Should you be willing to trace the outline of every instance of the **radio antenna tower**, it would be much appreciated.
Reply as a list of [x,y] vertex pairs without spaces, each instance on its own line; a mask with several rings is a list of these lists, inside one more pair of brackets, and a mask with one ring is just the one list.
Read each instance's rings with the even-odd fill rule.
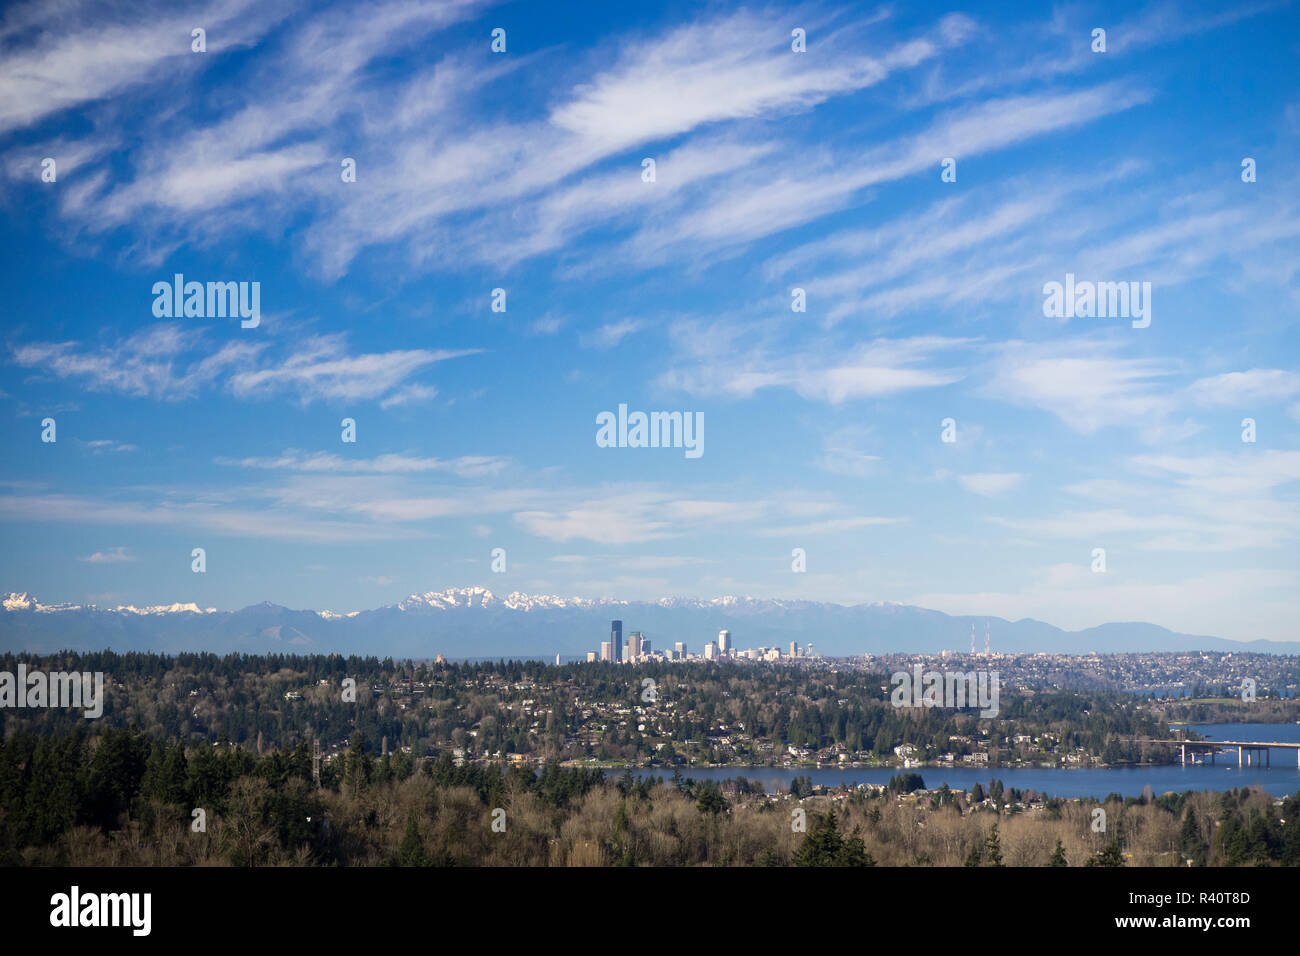
[[989,624],[986,619],[985,649],[983,655],[987,658],[991,657],[990,649]]
[[975,632],[974,625],[972,622],[971,629],[971,646],[970,653],[972,657],[975,656],[976,651],[975,644]]

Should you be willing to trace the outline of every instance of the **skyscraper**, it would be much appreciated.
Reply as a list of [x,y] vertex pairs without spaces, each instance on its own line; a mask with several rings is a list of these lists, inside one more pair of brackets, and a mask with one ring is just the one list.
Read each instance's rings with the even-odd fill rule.
[[642,653],[642,648],[641,646],[642,636],[640,631],[633,631],[629,636],[627,644],[629,661],[635,661],[639,659]]
[[613,653],[611,641],[605,641],[601,643],[600,661],[612,661],[615,659]]
[[622,630],[622,620],[613,620],[611,623],[611,642],[613,650],[613,655],[612,660],[619,663],[622,659],[622,649],[623,645]]
[[684,660],[687,654],[685,642],[675,642],[675,657],[679,660]]
[[793,658],[798,656],[798,647],[797,642],[791,641],[789,645],[789,656]]
[[728,652],[730,648],[730,634],[729,630],[724,629],[719,631],[718,642],[718,649],[720,654],[725,656]]
[[716,643],[711,641],[705,645],[704,656],[706,660],[713,660],[716,656]]

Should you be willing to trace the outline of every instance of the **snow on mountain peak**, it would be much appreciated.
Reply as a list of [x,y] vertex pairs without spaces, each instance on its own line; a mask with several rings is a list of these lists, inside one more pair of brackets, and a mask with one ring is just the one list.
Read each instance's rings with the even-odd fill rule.
[[[389,607],[402,611],[421,611],[480,608],[503,608],[513,611],[574,610],[608,607],[615,617],[637,604],[646,604],[670,610],[679,608],[716,609],[731,611],[747,608],[788,608],[791,602],[727,595],[712,598],[664,597],[649,601],[631,601],[608,598],[585,598],[513,591],[500,598],[487,587],[473,586],[415,593]],[[43,613],[83,610],[93,612],[154,616],[177,614],[217,614],[217,608],[201,608],[192,602],[145,606],[123,605],[109,608],[71,604],[43,605],[27,592],[11,592],[2,599],[4,610],[13,612],[30,611]],[[329,610],[312,611],[321,619],[331,621],[355,617],[367,611],[353,611],[345,614]],[[269,601],[256,607],[277,609]],[[904,607],[890,602],[880,602],[885,607]],[[801,606],[806,602],[794,602],[794,606]]]
[[496,598],[489,589],[477,586],[468,588],[449,588],[441,592],[431,591],[420,594],[412,594],[396,606],[403,611],[428,607],[442,609],[458,607],[487,606],[495,602]]
[[27,592],[18,593],[10,592],[3,602],[4,609],[11,611],[28,610],[40,613],[46,613],[67,610],[80,610],[80,605],[67,604],[45,605],[41,603]]
[[215,613],[216,608],[202,609],[192,602],[174,603],[170,605],[147,606],[142,608],[138,608],[132,605],[122,605],[110,610],[122,613],[131,613],[139,615],[156,615],[180,613],[192,613],[196,614]]
[[[11,592],[3,600],[3,608],[8,611],[34,611],[40,613],[83,610],[96,611],[102,610],[93,604],[83,605],[67,603],[45,606],[27,592],[17,593]],[[139,607],[132,605],[120,605],[116,607],[103,609],[107,612],[142,615],[157,615],[183,613],[203,614],[216,612],[216,608],[202,609],[192,602]]]
[[[501,606],[511,610],[532,611],[546,609],[584,609],[597,607],[626,608],[637,602],[604,598],[597,599],[540,594],[530,594],[518,591],[511,592],[503,598],[498,598],[491,590],[482,587],[454,588],[412,594],[395,606],[401,611]],[[729,595],[710,599],[671,597],[662,597],[647,603],[667,609],[686,607],[731,609],[756,603],[755,598]]]
[[36,603],[27,592],[19,593],[10,592],[4,599],[3,604],[5,609],[10,611],[21,610],[29,610],[35,607]]
[[462,608],[502,606],[509,609],[526,611],[550,608],[587,608],[610,602],[573,597],[568,598],[554,595],[530,595],[520,591],[511,592],[503,598],[499,598],[489,589],[482,587],[453,588],[443,590],[412,594],[395,606],[400,610],[407,611],[413,610]]

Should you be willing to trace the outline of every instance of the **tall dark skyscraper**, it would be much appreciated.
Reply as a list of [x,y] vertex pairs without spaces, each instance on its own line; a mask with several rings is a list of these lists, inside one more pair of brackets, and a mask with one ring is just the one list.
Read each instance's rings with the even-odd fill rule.
[[623,646],[622,633],[622,620],[613,620],[611,623],[611,642],[613,646],[613,660],[616,662],[622,662],[622,650]]

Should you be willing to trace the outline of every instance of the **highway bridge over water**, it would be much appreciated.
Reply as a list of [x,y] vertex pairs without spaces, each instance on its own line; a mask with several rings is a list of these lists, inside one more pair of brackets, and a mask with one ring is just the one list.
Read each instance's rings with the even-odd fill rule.
[[1179,738],[1171,740],[1150,740],[1145,742],[1177,746],[1181,747],[1181,763],[1186,766],[1190,752],[1195,763],[1196,753],[1209,754],[1212,764],[1218,752],[1236,747],[1239,766],[1265,765],[1271,767],[1271,753],[1274,749],[1282,752],[1293,751],[1296,755],[1296,765],[1300,768],[1300,743],[1278,742],[1216,740],[1193,740]]

